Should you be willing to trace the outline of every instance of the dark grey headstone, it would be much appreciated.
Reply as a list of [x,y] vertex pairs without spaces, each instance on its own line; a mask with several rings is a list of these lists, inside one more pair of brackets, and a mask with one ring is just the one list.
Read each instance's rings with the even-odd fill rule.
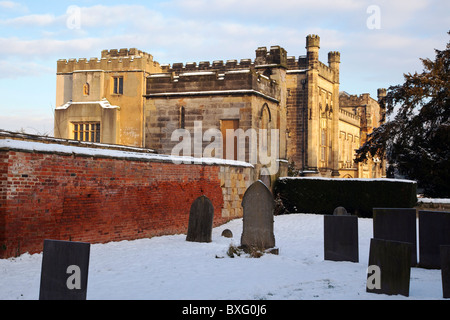
[[443,298],[450,298],[450,245],[445,245],[447,246],[440,246],[441,268],[442,285],[443,293]]
[[338,207],[334,209],[333,214],[335,216],[345,216],[350,215],[344,207]]
[[417,266],[417,236],[416,213],[416,209],[412,208],[373,208],[373,238],[403,242],[407,242],[412,244],[411,266]]
[[450,245],[450,212],[424,211],[419,211],[419,247],[420,267],[435,269],[440,269],[441,264],[440,259],[440,245]]
[[203,195],[195,200],[191,206],[190,210],[188,230],[187,234],[186,241],[199,242],[212,242],[212,233],[214,212],[214,208],[212,203],[207,197]]
[[227,229],[223,230],[223,231],[221,235],[224,237],[228,238],[232,238],[233,236],[233,234],[231,230],[230,229]]
[[86,300],[87,290],[90,247],[90,243],[75,242],[52,240],[45,240],[44,242],[39,299],[42,300]]
[[247,189],[243,197],[242,203],[243,209],[243,232],[241,238],[241,246],[262,249],[274,248],[275,244],[275,239],[273,231],[274,215],[273,217],[274,201],[272,194],[265,184],[260,181],[256,181]]
[[380,282],[378,288],[369,288],[369,278],[373,275],[368,274],[368,282],[366,290],[368,292],[382,294],[394,295],[401,294],[399,295],[409,296],[410,279],[411,263],[410,265],[411,258],[412,244],[403,242],[392,241],[372,238],[370,243],[369,266],[378,266],[380,273]]
[[359,262],[358,232],[358,216],[338,216],[324,215],[324,260]]

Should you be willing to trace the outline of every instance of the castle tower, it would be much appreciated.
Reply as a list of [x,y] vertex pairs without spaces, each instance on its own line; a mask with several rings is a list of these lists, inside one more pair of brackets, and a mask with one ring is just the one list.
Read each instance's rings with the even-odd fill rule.
[[308,68],[313,69],[318,69],[319,60],[320,38],[318,35],[308,35],[306,39],[307,59],[308,64]]
[[319,72],[319,60],[320,38],[318,35],[308,35],[306,38],[307,60],[308,71],[307,72],[307,88],[308,92],[307,109],[307,128],[308,132],[307,139],[308,140],[306,156],[304,168],[307,171],[318,172],[319,164],[319,146],[320,130],[319,107],[319,96],[318,92]]
[[340,68],[340,53],[336,51],[328,52],[328,61],[329,67],[333,74],[333,86],[332,99],[331,106],[333,115],[331,128],[332,132],[332,142],[331,154],[332,158],[331,162],[332,176],[339,176],[339,148],[336,146],[339,146],[339,88],[340,84],[339,80]]

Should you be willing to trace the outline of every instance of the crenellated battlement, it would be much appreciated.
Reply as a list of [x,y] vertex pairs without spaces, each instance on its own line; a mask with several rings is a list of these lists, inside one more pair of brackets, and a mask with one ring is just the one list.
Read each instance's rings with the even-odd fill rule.
[[159,63],[153,60],[153,56],[149,54],[134,48],[129,49],[119,49],[103,50],[101,54],[101,59],[94,57],[89,59],[83,58],[65,60],[67,59],[61,59],[57,61],[57,73],[72,73],[78,71],[145,71],[149,73],[161,72],[161,67]]
[[269,78],[252,69],[237,69],[225,71],[219,70],[201,70],[201,71],[184,68],[182,72],[170,72],[166,73],[152,74],[147,77],[147,96],[176,95],[182,95],[180,94],[190,95],[215,92],[233,92],[254,91],[276,100],[279,100],[279,92],[277,83]]
[[307,36],[306,41],[306,48],[315,47],[320,48],[320,38],[319,36],[314,34],[311,34]]
[[163,72],[168,73],[173,73],[177,75],[188,72],[209,71],[225,72],[229,71],[238,70],[249,69],[254,67],[254,63],[249,59],[242,59],[238,62],[235,58],[231,60],[226,60],[225,62],[222,60],[216,60],[212,62],[208,61],[202,61],[197,64],[196,62],[180,63],[173,63],[171,66],[167,65],[163,66]]

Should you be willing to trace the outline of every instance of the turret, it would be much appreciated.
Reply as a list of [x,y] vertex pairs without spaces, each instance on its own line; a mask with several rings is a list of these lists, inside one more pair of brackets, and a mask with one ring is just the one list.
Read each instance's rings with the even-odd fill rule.
[[334,81],[337,83],[339,83],[340,59],[340,53],[336,51],[332,51],[328,53],[328,62],[329,66],[332,70],[334,73]]
[[318,69],[319,61],[320,38],[318,35],[308,35],[306,39],[307,59],[308,64],[308,68],[313,69]]

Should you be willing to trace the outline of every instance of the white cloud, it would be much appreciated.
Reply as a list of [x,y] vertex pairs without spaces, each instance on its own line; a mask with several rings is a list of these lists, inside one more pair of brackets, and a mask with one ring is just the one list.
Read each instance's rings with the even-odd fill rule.
[[0,69],[1,71],[0,75],[0,79],[5,78],[13,79],[24,76],[28,77],[33,76],[39,76],[46,73],[48,74],[52,74],[55,72],[54,68],[51,68],[45,65],[34,62],[27,62],[21,61],[20,63],[16,61],[12,61],[0,60]]
[[0,21],[0,23],[7,26],[24,27],[41,27],[50,25],[56,22],[61,19],[56,18],[53,14],[32,14],[4,20]]
[[10,1],[0,1],[0,8],[7,10],[20,11],[24,12],[28,11],[28,8],[24,5],[16,2]]

